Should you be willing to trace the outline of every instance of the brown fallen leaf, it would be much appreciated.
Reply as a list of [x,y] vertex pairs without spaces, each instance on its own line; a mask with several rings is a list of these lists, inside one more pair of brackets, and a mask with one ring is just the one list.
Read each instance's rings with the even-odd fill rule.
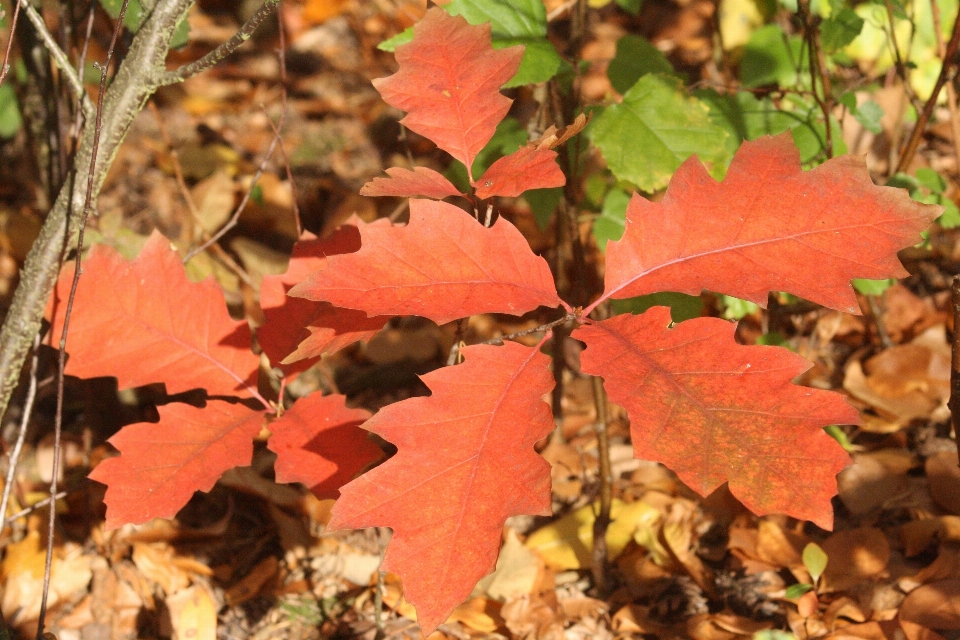
[[950,630],[960,629],[960,578],[953,578],[924,585],[910,592],[901,605],[900,614],[900,619],[933,629]]
[[829,559],[823,576],[822,589],[826,591],[841,591],[878,576],[886,567],[890,559],[890,545],[884,533],[878,529],[865,527],[833,533],[821,546]]
[[930,494],[936,504],[949,513],[960,516],[960,471],[956,453],[941,451],[926,459],[925,467]]

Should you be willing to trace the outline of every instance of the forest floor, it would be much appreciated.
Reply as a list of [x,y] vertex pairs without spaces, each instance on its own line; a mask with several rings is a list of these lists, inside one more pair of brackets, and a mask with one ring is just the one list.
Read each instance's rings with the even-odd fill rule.
[[[589,379],[578,374],[579,344],[570,339],[563,403],[563,437],[543,443],[541,453],[553,466],[553,518],[516,517],[508,521],[498,568],[440,628],[435,638],[597,639],[637,637],[730,640],[770,630],[769,637],[935,640],[960,637],[960,471],[948,412],[952,319],[949,284],[960,269],[960,233],[935,232],[926,248],[901,253],[911,276],[889,289],[859,316],[802,305],[752,312],[741,321],[738,336],[746,344],[774,331],[814,365],[800,383],[844,392],[862,412],[863,425],[846,430],[853,462],[840,476],[834,532],[784,517],[754,517],[723,488],[701,499],[661,465],[633,459],[625,413],[615,408],[609,424],[615,499],[604,592],[596,589],[591,554],[593,503],[598,493],[596,414]],[[403,601],[397,578],[376,571],[390,531],[326,532],[332,501],[320,501],[301,486],[272,483],[272,454],[259,442],[252,467],[229,471],[211,492],[197,495],[175,520],[103,530],[103,486],[85,479],[91,467],[114,451],[105,441],[123,425],[153,418],[156,387],[118,393],[114,379],[68,380],[64,468],[47,629],[60,640],[151,638],[289,639],[419,637],[414,610]],[[361,185],[412,155],[418,164],[443,169],[442,155],[421,137],[401,135],[398,113],[385,105],[369,81],[394,71],[393,56],[375,47],[422,16],[422,3],[309,0],[285,4],[287,95],[283,137],[293,184],[278,153],[268,161],[250,204],[221,245],[238,270],[211,252],[190,263],[190,278],[216,277],[234,315],[258,323],[257,288],[262,277],[283,272],[298,229],[291,208],[295,198],[304,228],[323,235],[354,214],[365,220],[403,215],[401,200],[358,196]],[[282,111],[276,26],[270,25],[235,56],[206,74],[161,91],[135,122],[106,182],[89,242],[106,242],[132,258],[154,228],[183,247],[224,224],[249,186]],[[42,354],[38,400],[16,479],[13,511],[27,510],[0,538],[3,616],[21,638],[34,637],[45,556],[46,510],[28,508],[45,496],[50,478],[55,395],[52,351]],[[355,404],[371,410],[426,391],[417,376],[443,365],[454,339],[454,328],[413,318],[394,323],[368,343],[344,350],[290,383],[295,397],[332,384]],[[618,37],[630,31],[669,45],[672,62],[697,78],[711,54],[714,3],[707,0],[648,0],[638,18],[609,8],[591,12],[584,95],[595,103],[613,91],[604,72]],[[21,166],[28,151],[17,139],[0,147],[0,302],[8,305],[21,265],[43,219],[37,183]],[[175,54],[179,61],[195,59],[232,34],[241,22],[229,3],[209,1],[191,11],[190,45]],[[939,170],[955,194],[959,181],[950,128],[944,121],[932,126],[916,162]],[[850,126],[848,145],[882,170],[884,146],[904,124],[890,121],[876,136]],[[554,233],[540,228],[520,201],[502,209],[541,254],[553,251]],[[537,319],[485,316],[470,321],[470,342],[536,326]],[[808,542],[817,542],[830,560],[815,589],[804,594],[791,586],[812,582],[801,555]],[[17,400],[3,423],[3,440],[12,442],[19,420]],[[533,94],[515,91],[514,114],[530,113]],[[902,90],[891,81],[875,99],[897,101]],[[584,219],[590,263],[603,263]],[[707,310],[717,308],[714,296],[703,294]]]

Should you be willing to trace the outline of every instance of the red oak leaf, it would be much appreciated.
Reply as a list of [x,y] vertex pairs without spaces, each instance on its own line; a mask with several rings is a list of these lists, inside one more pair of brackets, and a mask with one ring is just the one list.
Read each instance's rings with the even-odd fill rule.
[[477,154],[493,136],[497,125],[506,115],[512,102],[498,91],[518,70],[524,49],[518,46],[497,50],[492,49],[489,23],[472,26],[463,18],[451,16],[439,8],[432,8],[414,27],[413,41],[396,48],[397,74],[373,81],[386,103],[408,113],[401,122],[412,131],[424,136],[465,165],[472,181],[471,167]]
[[467,213],[448,203],[413,199],[410,203],[410,222],[405,226],[360,225],[363,246],[355,253],[331,256],[327,268],[311,275],[289,291],[290,295],[331,302],[335,306],[361,310],[370,315],[419,315],[441,323],[480,313],[506,313],[519,315],[543,305],[554,307],[561,304],[549,268],[543,259],[535,255],[520,232],[502,217],[490,228],[485,228]]
[[739,345],[734,341],[735,324],[716,318],[695,318],[668,328],[671,322],[669,307],[654,307],[639,316],[627,314],[579,327],[572,335],[588,345],[581,357],[582,371],[602,377],[610,399],[627,409],[636,458],[662,462],[700,495],[707,495],[725,482],[746,507],[757,514],[782,513],[813,522],[828,530],[834,522],[830,499],[837,493],[836,474],[850,462],[846,452],[821,429],[828,424],[858,424],[858,413],[840,394],[793,385],[791,380],[811,366],[804,358],[783,348]]
[[396,167],[386,169],[389,178],[378,177],[367,183],[360,191],[360,195],[371,196],[425,197],[439,199],[451,196],[463,195],[449,180],[435,170],[424,167],[416,167],[412,170]]
[[370,441],[366,432],[358,427],[371,416],[366,410],[348,408],[342,395],[324,395],[313,393],[300,399],[278,419],[270,424],[271,435],[267,447],[278,455],[275,463],[276,481],[284,483],[299,482],[307,486],[319,499],[338,498],[340,487],[349,481],[367,466],[382,456],[380,448]]
[[287,270],[283,275],[263,277],[260,293],[260,302],[266,321],[257,331],[258,342],[273,365],[290,364],[306,358],[311,359],[295,368],[302,371],[324,353],[334,352],[359,340],[367,340],[381,329],[389,318],[368,318],[364,313],[349,309],[337,309],[328,303],[318,302],[287,296],[288,290],[312,273],[325,269],[327,265],[327,256],[357,252],[361,247],[360,234],[355,224],[349,223],[338,228],[330,235],[321,239],[306,231],[293,248]]
[[527,190],[557,187],[562,186],[566,183],[566,178],[556,162],[557,153],[548,149],[539,149],[531,147],[523,147],[517,151],[501,158],[492,164],[482,177],[474,183],[477,198],[484,199],[494,196],[517,197]]
[[[234,321],[229,316],[221,289],[210,278],[198,284],[188,281],[179,255],[159,232],[154,231],[136,259],[128,261],[106,245],[94,245],[84,262],[67,338],[68,361],[65,373],[80,377],[115,376],[121,389],[161,382],[171,394],[203,387],[211,395],[255,395],[259,359],[250,351],[251,335],[247,323]],[[72,264],[63,270],[46,314],[52,325],[52,335],[59,341],[74,270]]]
[[382,567],[402,577],[405,598],[414,605],[425,638],[468,596],[478,580],[495,568],[505,518],[518,514],[550,514],[550,466],[534,452],[534,443],[554,429],[549,408],[540,398],[553,387],[548,357],[537,350],[511,342],[499,347],[480,345],[464,347],[465,363],[421,376],[433,395],[405,400],[384,408],[363,426],[398,446],[397,455],[344,487],[331,515],[330,528],[389,526],[394,532]]
[[870,180],[863,157],[848,155],[832,159],[810,171],[801,171],[799,153],[789,133],[742,143],[723,182],[718,184],[694,156],[687,160],[674,176],[661,202],[654,203],[635,195],[628,207],[624,238],[608,245],[604,298],[626,298],[667,290],[698,295],[702,289],[725,293],[765,306],[769,291],[786,291],[820,304],[852,313],[860,312],[850,281],[854,278],[881,279],[907,275],[897,259],[897,250],[920,241],[920,233],[942,212],[942,207],[915,203],[904,190],[877,186]]
[[158,517],[171,518],[189,501],[195,491],[209,491],[224,472],[234,467],[251,464],[254,438],[259,432],[264,422],[264,414],[241,405],[211,400],[203,409],[184,404],[172,404],[159,407],[160,419],[159,423],[137,423],[126,426],[109,440],[122,455],[101,461],[88,477],[108,486],[104,501],[107,506],[106,529],[113,529],[128,523],[139,524]]

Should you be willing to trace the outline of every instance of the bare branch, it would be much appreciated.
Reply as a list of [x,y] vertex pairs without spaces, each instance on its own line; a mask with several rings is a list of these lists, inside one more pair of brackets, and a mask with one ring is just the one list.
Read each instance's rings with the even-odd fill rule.
[[264,0],[263,4],[231,38],[198,60],[165,73],[160,77],[158,83],[160,87],[181,82],[212,67],[236,51],[243,44],[247,41],[256,30],[278,5],[281,0]]
[[87,96],[80,78],[66,55],[47,28],[42,16],[27,0],[20,0],[19,5],[23,10],[61,72],[67,79],[71,87],[81,104],[84,115],[88,118],[93,117],[93,105],[88,95]]
[[[86,200],[90,162],[93,153],[93,127],[86,127],[74,159],[73,170],[57,197],[20,273],[20,280],[0,333],[0,416],[5,412],[13,391],[19,382],[22,368],[42,321],[44,309],[54,287],[63,249],[68,246],[76,230],[78,218]],[[102,137],[98,149],[91,198],[95,198],[102,184],[108,169],[129,127],[157,86],[156,81],[163,73],[165,61],[176,26],[192,4],[192,0],[169,0],[158,4],[138,31],[104,98]]]

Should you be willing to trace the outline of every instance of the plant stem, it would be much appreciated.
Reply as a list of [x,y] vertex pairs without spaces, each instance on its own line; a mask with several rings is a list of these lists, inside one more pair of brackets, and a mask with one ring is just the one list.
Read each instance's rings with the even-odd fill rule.
[[914,157],[927,124],[932,114],[940,92],[946,82],[952,79],[952,73],[955,68],[957,51],[960,44],[960,12],[954,22],[951,38],[947,45],[943,58],[943,63],[935,85],[929,98],[924,105],[918,116],[917,122],[893,172],[895,174],[906,170]]
[[233,53],[248,40],[257,29],[279,4],[281,0],[265,0],[261,6],[241,27],[231,38],[198,60],[162,74],[158,80],[160,87],[181,82],[212,67]]
[[[953,330],[951,342],[952,361],[950,382],[951,393],[948,405],[950,410],[955,437],[960,437],[960,277],[954,277],[951,288],[951,302],[953,313]],[[960,449],[958,449],[958,462],[960,462]]]
[[[823,114],[825,127],[825,151],[827,158],[833,158],[833,148],[831,120],[832,102],[832,88],[828,73],[825,66],[825,58],[821,47],[819,30],[816,18],[810,13],[809,0],[798,0],[798,8],[803,23],[804,35],[807,42],[811,80],[811,88],[815,99]],[[817,83],[819,79],[822,96],[817,94]]]
[[57,379],[57,401],[54,430],[53,459],[50,487],[50,500],[45,567],[37,633],[37,640],[42,640],[47,606],[52,565],[56,516],[56,498],[59,478],[63,411],[64,403],[64,373],[66,362],[66,349],[71,313],[82,271],[81,262],[84,233],[87,221],[93,205],[94,181],[96,173],[96,164],[103,124],[104,97],[106,93],[107,76],[123,26],[123,20],[130,0],[123,0],[117,19],[104,64],[100,67],[101,75],[93,132],[92,151],[90,155],[85,198],[78,222],[77,243],[74,274],[65,311],[64,322],[59,344]]
[[66,54],[60,47],[53,36],[46,27],[43,17],[39,13],[27,0],[20,0],[19,4],[23,9],[28,19],[34,27],[41,40],[55,62],[57,67],[67,80],[79,101],[81,105],[84,116],[88,118],[93,117],[93,105],[86,93],[80,77],[74,69]]
[[[20,280],[0,333],[0,417],[6,411],[11,396],[19,381],[24,361],[40,328],[45,308],[54,286],[63,250],[75,233],[77,221],[87,196],[88,173],[93,153],[94,128],[90,126],[85,129],[73,161],[73,171],[62,187],[30,252],[20,273]],[[192,4],[192,0],[170,0],[158,4],[138,31],[104,98],[102,137],[97,154],[91,198],[95,198],[130,125],[159,85],[158,79],[165,73],[165,60],[175,28]]]
[[607,550],[605,536],[611,520],[610,516],[612,504],[612,477],[610,459],[610,450],[608,432],[607,399],[601,378],[593,375],[592,382],[595,404],[597,413],[596,432],[598,443],[599,477],[600,485],[600,508],[593,525],[593,571],[594,583],[600,597],[606,596],[609,591],[607,575]]
[[[957,171],[960,172],[960,113],[958,110],[956,100],[956,94],[953,81],[948,81],[945,86],[947,94],[947,104],[950,115],[950,122],[953,141],[954,154],[957,161]],[[938,52],[942,59],[946,61],[946,44],[944,41],[940,11],[937,0],[931,0],[931,11],[933,22],[934,30],[938,46]]]

